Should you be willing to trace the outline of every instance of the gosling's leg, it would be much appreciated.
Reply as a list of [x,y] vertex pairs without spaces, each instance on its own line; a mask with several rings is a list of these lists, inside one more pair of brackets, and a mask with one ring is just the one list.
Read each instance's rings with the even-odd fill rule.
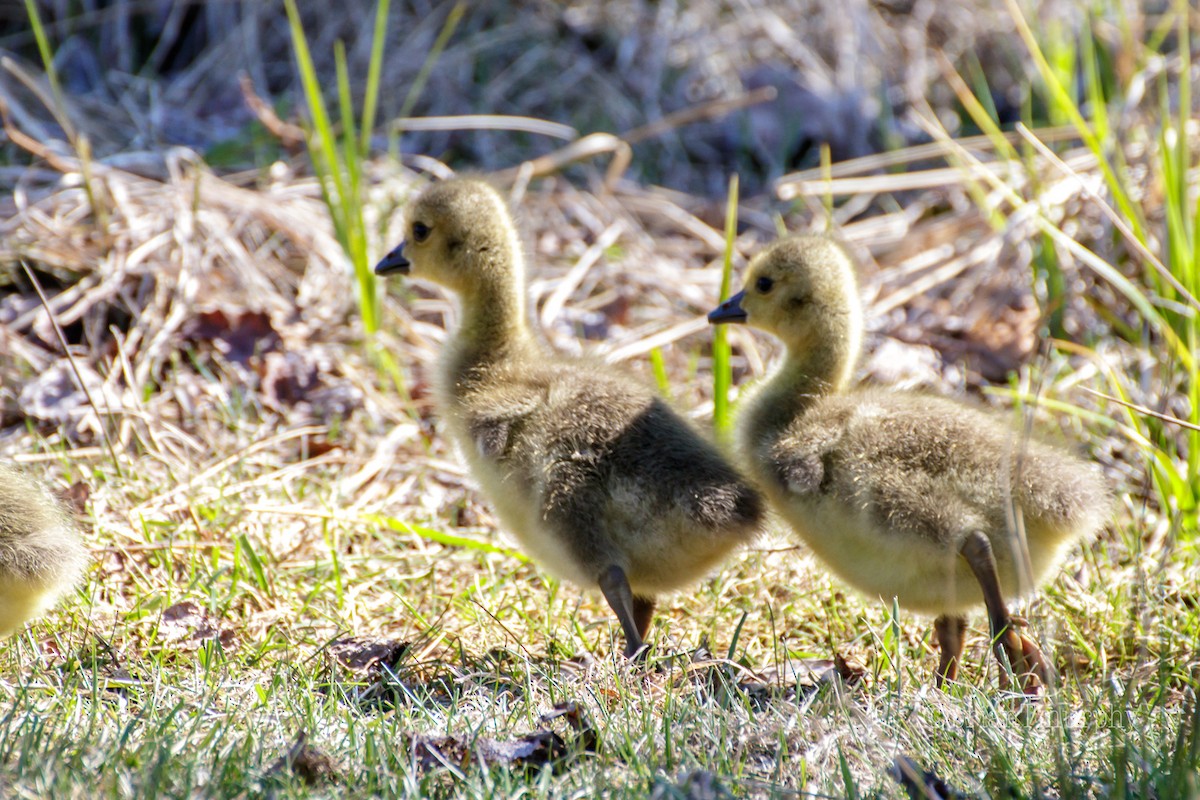
[[655,599],[639,596],[633,596],[633,609],[634,619],[640,638],[644,641],[651,623],[656,604]]
[[633,659],[644,649],[644,634],[648,626],[654,603],[650,600],[647,608],[644,598],[634,598],[625,572],[620,566],[612,565],[602,572],[598,581],[601,590],[621,625],[627,641],[625,652],[626,657]]
[[936,684],[938,688],[942,687],[945,681],[953,681],[957,679],[958,668],[965,643],[964,636],[967,622],[964,617],[956,616],[941,615],[934,622],[936,638],[940,647],[940,660],[936,676]]
[[964,557],[981,586],[988,615],[994,652],[1001,665],[1000,680],[1002,689],[1009,688],[1005,660],[1021,681],[1023,693],[1034,696],[1047,681],[1048,670],[1042,653],[1033,641],[1017,633],[1002,595],[995,562],[990,542],[983,533],[976,531],[967,536],[960,547],[960,553]]

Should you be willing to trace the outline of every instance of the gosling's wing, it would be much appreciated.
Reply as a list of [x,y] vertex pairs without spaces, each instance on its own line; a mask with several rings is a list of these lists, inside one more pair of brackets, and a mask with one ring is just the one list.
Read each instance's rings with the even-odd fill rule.
[[827,499],[879,529],[947,541],[966,527],[994,526],[1004,511],[993,442],[981,436],[977,425],[954,414],[962,409],[935,399],[874,392],[863,392],[823,399],[789,428],[777,445],[774,463],[793,496],[815,502]]
[[472,445],[483,458],[491,460],[499,460],[510,454],[521,438],[528,438],[530,429],[536,431],[536,418],[544,412],[547,389],[545,380],[514,378],[482,386],[463,398],[459,405],[459,412]]

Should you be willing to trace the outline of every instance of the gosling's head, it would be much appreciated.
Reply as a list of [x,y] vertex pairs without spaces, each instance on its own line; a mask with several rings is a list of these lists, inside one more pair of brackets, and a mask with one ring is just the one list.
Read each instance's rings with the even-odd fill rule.
[[405,214],[405,236],[403,241],[375,266],[376,275],[403,274],[433,281],[461,294],[467,294],[500,281],[507,283],[521,280],[520,245],[508,207],[501,195],[490,185],[478,179],[456,178],[431,185],[410,203]]
[[731,297],[707,316],[712,323],[745,323],[775,335],[792,350],[809,350],[844,343],[856,348],[861,332],[861,313],[854,270],[849,256],[839,244],[821,236],[794,236],[777,241],[752,259],[748,267],[743,290]]

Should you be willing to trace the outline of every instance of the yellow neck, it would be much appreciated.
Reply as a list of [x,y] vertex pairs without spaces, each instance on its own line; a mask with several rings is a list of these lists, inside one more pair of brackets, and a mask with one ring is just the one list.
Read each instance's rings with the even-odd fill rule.
[[807,341],[789,344],[782,364],[752,399],[746,411],[745,432],[749,442],[761,442],[766,435],[777,432],[801,415],[822,396],[842,392],[849,385],[861,348],[861,316],[855,312],[840,318],[821,334],[809,337]]
[[501,256],[475,270],[476,280],[461,292],[461,323],[454,337],[454,354],[450,370],[457,380],[469,380],[472,372],[503,360],[522,357],[538,347],[526,320],[522,262],[519,255],[514,255],[506,264],[501,261]]

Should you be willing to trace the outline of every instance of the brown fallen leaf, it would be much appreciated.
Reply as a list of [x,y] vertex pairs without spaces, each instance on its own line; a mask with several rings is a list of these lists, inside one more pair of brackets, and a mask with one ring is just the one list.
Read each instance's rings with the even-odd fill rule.
[[58,499],[64,503],[71,511],[80,516],[86,514],[87,506],[90,496],[90,488],[88,484],[82,481],[76,481],[65,490],[61,492],[56,492]]
[[481,737],[468,740],[457,736],[435,736],[414,735],[409,738],[408,746],[414,761],[420,769],[450,768],[462,771],[476,764],[486,767],[499,766],[521,769],[537,770],[547,767],[557,771],[565,767],[573,754],[581,752],[595,752],[598,742],[595,730],[575,702],[558,705],[555,710],[541,718],[545,723],[563,717],[573,733],[567,738],[552,730],[542,728],[513,739],[499,740]]
[[159,635],[163,641],[181,649],[189,651],[198,649],[210,640],[218,640],[223,647],[230,647],[235,642],[235,633],[232,628],[220,626],[213,621],[205,610],[192,601],[184,601],[171,606],[163,611],[158,630]]
[[705,770],[698,769],[684,775],[678,782],[673,783],[661,778],[657,780],[650,794],[651,800],[681,799],[685,800],[727,800],[736,796],[722,783],[717,776]]
[[356,671],[370,671],[382,667],[395,668],[412,647],[411,642],[379,639],[367,639],[356,637],[350,637],[336,641],[328,646],[329,653],[343,666]]
[[245,310],[227,313],[224,309],[217,308],[200,312],[184,324],[181,333],[186,341],[209,343],[229,361],[246,365],[253,356],[259,356],[278,349],[282,342],[267,313]]
[[703,647],[684,669],[684,674],[689,676],[695,688],[719,701],[732,693],[744,696],[760,707],[772,701],[792,702],[811,697],[821,685],[840,680],[848,686],[856,685],[866,672],[860,667],[853,666],[837,653],[833,659],[790,659],[778,665],[754,668],[726,659],[713,659]]
[[[79,360],[73,365],[66,359],[60,359],[27,382],[21,389],[18,398],[18,407],[25,416],[59,426],[68,426],[90,412],[89,392],[93,401],[119,407],[119,397],[109,397],[105,390],[104,380],[91,366]],[[86,391],[79,385],[82,378]]]
[[970,796],[950,786],[932,771],[926,771],[907,755],[899,755],[889,769],[889,774],[902,785],[912,800],[954,800]]
[[482,738],[469,742],[455,736],[430,737],[414,736],[410,745],[413,757],[420,768],[426,770],[441,767],[454,767],[464,771],[477,763],[486,767],[495,766],[506,766],[520,768],[539,768],[556,763],[570,753],[566,743],[557,733],[546,730],[538,730],[512,740],[495,740]]
[[335,760],[319,749],[307,743],[308,733],[302,730],[286,753],[276,760],[267,771],[266,776],[270,777],[279,776],[286,772],[296,775],[308,786],[318,786],[338,782],[339,772]]

